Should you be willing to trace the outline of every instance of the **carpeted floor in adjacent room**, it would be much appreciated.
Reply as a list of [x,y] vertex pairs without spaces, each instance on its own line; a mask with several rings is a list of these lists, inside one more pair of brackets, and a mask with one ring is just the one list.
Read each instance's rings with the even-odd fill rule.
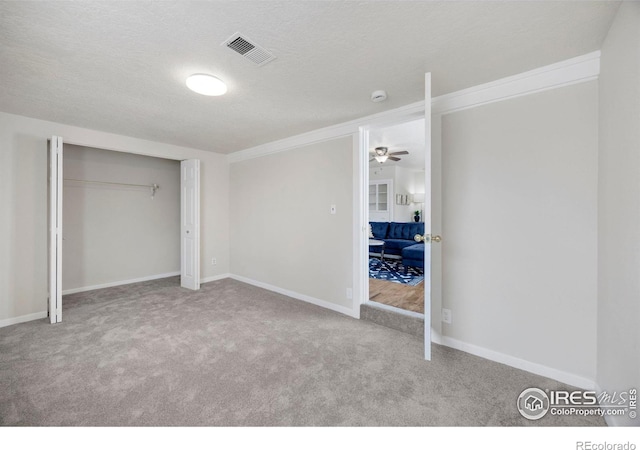
[[400,426],[455,425],[604,425],[602,418],[546,417],[535,423],[522,418],[516,410],[516,398],[525,387],[561,388],[557,382],[435,344],[432,362],[423,362],[421,339],[365,321],[361,321],[229,279],[205,284],[197,293],[180,288],[174,278],[71,295],[64,298],[63,323],[51,326],[45,319],[0,329],[0,424],[5,425],[211,425],[337,425]]

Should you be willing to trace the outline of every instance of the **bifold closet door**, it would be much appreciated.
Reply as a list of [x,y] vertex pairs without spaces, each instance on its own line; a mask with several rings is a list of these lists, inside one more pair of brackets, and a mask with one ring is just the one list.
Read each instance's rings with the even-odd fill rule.
[[185,160],[181,162],[181,286],[189,289],[196,290],[200,289],[200,171],[200,160]]
[[58,136],[52,136],[49,145],[49,298],[48,311],[51,324],[62,321],[62,219],[63,210],[62,206],[63,194],[63,139]]

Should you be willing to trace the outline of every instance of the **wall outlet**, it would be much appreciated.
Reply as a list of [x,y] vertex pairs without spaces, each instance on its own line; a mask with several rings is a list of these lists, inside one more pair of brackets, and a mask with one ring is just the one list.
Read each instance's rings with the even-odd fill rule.
[[450,309],[447,309],[443,308],[441,312],[442,318],[442,322],[449,324],[453,323],[452,322],[452,313]]
[[336,205],[330,205],[330,214],[336,214]]
[[353,293],[352,288],[347,288],[346,291],[346,298],[348,299],[352,299],[353,297]]
[[215,266],[216,264],[217,266],[217,260],[216,258],[212,258],[211,263],[211,264]]

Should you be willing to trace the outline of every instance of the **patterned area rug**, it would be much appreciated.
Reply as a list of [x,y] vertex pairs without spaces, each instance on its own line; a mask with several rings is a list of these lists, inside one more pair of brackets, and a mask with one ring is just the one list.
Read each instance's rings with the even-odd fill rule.
[[407,285],[416,286],[424,280],[423,270],[419,268],[409,267],[406,276],[404,273],[404,268],[402,265],[400,260],[392,259],[386,259],[383,263],[377,258],[369,258],[369,277],[371,278],[393,282]]

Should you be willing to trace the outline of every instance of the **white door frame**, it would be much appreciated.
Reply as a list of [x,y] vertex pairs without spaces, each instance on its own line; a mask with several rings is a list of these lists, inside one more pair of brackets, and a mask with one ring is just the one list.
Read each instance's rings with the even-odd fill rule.
[[[62,253],[63,247],[62,243],[63,211],[63,160],[63,137],[53,136],[48,144],[49,162],[48,182],[49,196],[48,208],[49,222],[49,240],[48,244],[49,264],[49,294],[48,309],[51,323],[57,323],[62,321]],[[110,149],[103,147],[98,144],[66,142],[67,145],[76,145],[82,147],[90,147],[103,150],[160,158],[177,160],[181,162],[186,160],[130,151]],[[200,288],[200,228],[199,224],[200,212],[200,189],[198,185],[197,190],[197,199],[195,203],[198,226],[198,246],[196,250],[197,264],[196,290]],[[183,273],[183,262],[181,253],[181,273]],[[184,212],[181,204],[181,217]],[[199,160],[195,160],[198,164],[199,172]],[[198,175],[198,184],[200,179]],[[55,222],[56,226],[52,226]]]
[[[432,320],[432,299],[431,295],[432,281],[432,244],[431,237],[433,232],[432,219],[433,215],[432,200],[432,148],[431,129],[432,115],[430,109],[425,108],[425,151],[426,155],[425,160],[425,198],[424,209],[428,214],[423,213],[425,246],[423,266],[425,279],[424,294],[424,354],[425,360],[431,360],[432,334],[431,328]],[[431,105],[431,72],[425,74],[425,105]],[[428,284],[426,284],[427,276],[427,267],[429,272]]]

